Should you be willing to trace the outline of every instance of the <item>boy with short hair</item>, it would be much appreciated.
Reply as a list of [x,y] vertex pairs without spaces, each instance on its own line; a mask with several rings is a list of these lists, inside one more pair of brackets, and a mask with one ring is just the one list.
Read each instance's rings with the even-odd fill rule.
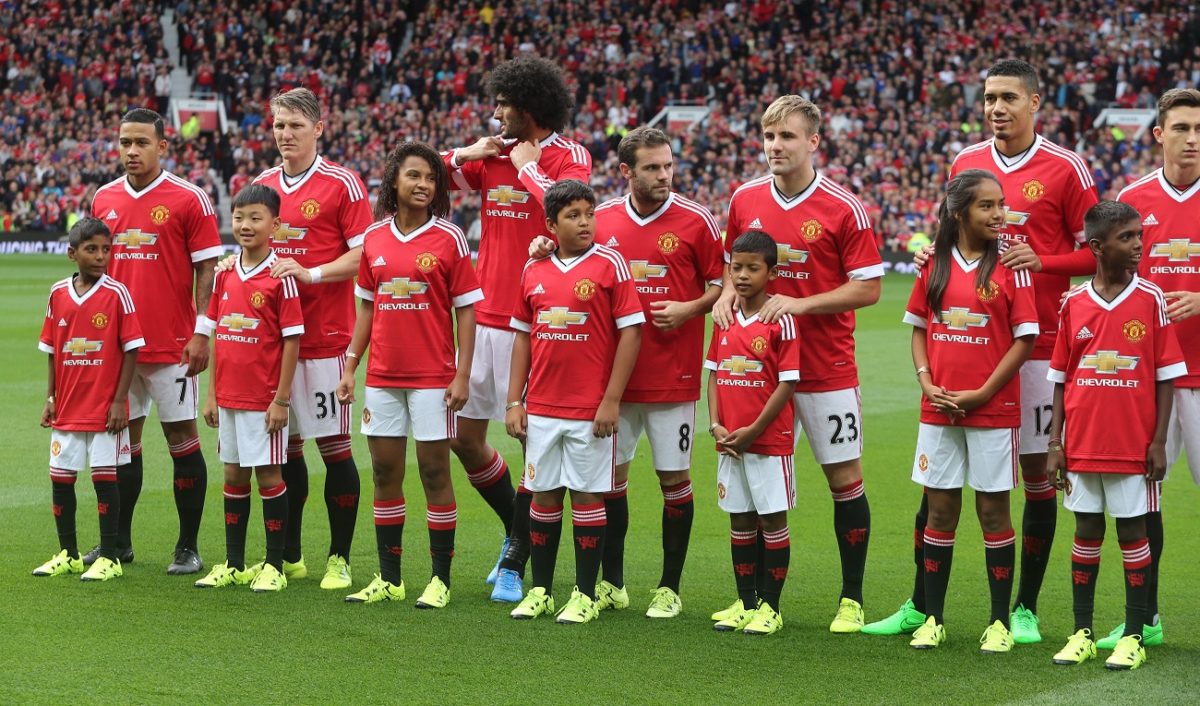
[[[720,452],[718,471],[718,505],[730,515],[732,561],[740,604],[714,626],[715,631],[742,631],[746,634],[763,635],[779,632],[783,626],[779,603],[790,560],[790,538],[786,512],[795,505],[793,393],[800,376],[795,320],[788,314],[781,314],[775,323],[767,324],[758,317],[767,299],[767,284],[777,276],[778,244],[768,235],[759,231],[747,231],[733,242],[729,267],[730,281],[737,294],[730,328],[714,330],[704,366],[710,371],[707,390],[711,432]],[[758,537],[760,526],[766,550],[759,556]],[[763,588],[758,589],[756,575],[763,574]],[[761,560],[765,565],[762,572],[756,564]]]
[[1055,384],[1046,472],[1058,474],[1056,484],[1066,492],[1064,506],[1076,514],[1076,534],[1072,554],[1072,574],[1075,632],[1054,659],[1055,664],[1078,664],[1097,656],[1092,627],[1095,586],[1105,528],[1104,511],[1115,518],[1125,569],[1126,616],[1124,632],[1104,666],[1119,670],[1138,668],[1147,659],[1141,632],[1146,620],[1148,569],[1151,557],[1144,516],[1157,508],[1160,482],[1166,471],[1165,441],[1172,405],[1173,379],[1186,374],[1186,365],[1160,288],[1135,274],[1142,252],[1142,224],[1138,212],[1127,204],[1103,200],[1085,214],[1085,235],[1099,266],[1092,280],[1069,291],[1061,309],[1057,339],[1047,378]]
[[[112,234],[103,222],[92,217],[80,220],[68,233],[68,257],[79,266],[77,274],[53,284],[38,348],[49,355],[47,398],[41,417],[41,426],[52,428],[49,469],[52,485],[52,502],[61,550],[31,573],[35,576],[55,576],[80,573],[83,581],[106,581],[123,575],[117,547],[119,504],[116,467],[129,461],[127,398],[139,348],[145,343],[128,289],[106,275],[112,249]],[[86,572],[78,548],[75,518],[76,505],[75,484],[78,472],[90,466],[97,499],[100,528],[99,556]]]
[[510,436],[527,441],[524,486],[534,493],[529,515],[533,586],[511,614],[515,619],[530,619],[554,612],[553,577],[562,525],[563,499],[568,488],[571,492],[576,564],[576,587],[556,621],[565,624],[587,623],[599,616],[595,592],[605,535],[606,517],[603,493],[613,492],[615,440],[621,398],[637,358],[644,315],[626,261],[615,251],[595,243],[594,192],[584,183],[566,179],[545,191],[546,226],[559,242],[558,251],[547,258],[529,261],[524,268],[511,325],[515,331],[505,425]]
[[[215,336],[211,378],[203,413],[207,425],[219,429],[218,451],[225,468],[224,500],[227,559],[194,584],[200,589],[249,584],[253,592],[277,592],[288,585],[282,567],[289,504],[280,468],[286,456],[291,389],[299,352],[299,338],[304,328],[296,283],[291,276],[272,278],[270,272],[276,257],[270,246],[271,236],[279,226],[280,197],[272,188],[255,183],[240,190],[233,202],[233,231],[242,251],[232,269],[218,273],[203,324],[206,334]],[[250,476],[254,470],[262,499],[266,540],[266,561],[249,569],[245,567],[245,545],[250,506]]]

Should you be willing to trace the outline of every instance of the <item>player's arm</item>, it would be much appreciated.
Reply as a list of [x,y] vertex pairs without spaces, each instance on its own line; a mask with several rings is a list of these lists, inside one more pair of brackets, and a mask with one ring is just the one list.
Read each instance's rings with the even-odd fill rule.
[[[452,176],[465,164],[469,162],[479,161],[498,156],[504,147],[504,140],[498,136],[484,136],[470,146],[456,149],[444,154],[443,158],[447,168]],[[466,188],[452,178],[451,188]]]
[[510,154],[512,164],[518,171],[518,179],[529,191],[538,204],[544,204],[544,192],[557,182],[569,179],[579,180],[586,184],[590,179],[590,161],[581,163],[573,161],[563,166],[560,172],[553,176],[546,173],[538,163],[541,155],[541,148],[536,141],[524,141],[514,147]]
[[1156,398],[1156,422],[1154,434],[1147,450],[1146,467],[1146,477],[1153,481],[1161,481],[1165,476],[1167,468],[1167,462],[1165,450],[1167,431],[1172,410],[1174,383],[1170,379],[1156,382],[1155,388]]
[[516,330],[514,338],[511,357],[509,385],[505,417],[506,432],[512,437],[524,441],[526,437],[528,421],[522,398],[527,382],[531,365],[531,348],[530,335],[528,331]]
[[987,380],[980,388],[973,390],[953,390],[946,393],[947,397],[961,410],[968,411],[983,405],[1008,383],[1032,353],[1036,335],[1030,334],[1014,339],[1011,346]]
[[613,365],[604,395],[595,417],[593,427],[593,435],[598,438],[607,438],[616,433],[619,417],[619,404],[637,359],[641,337],[641,324],[633,324],[620,329]]
[[674,301],[659,301],[650,303],[653,323],[658,328],[664,330],[671,330],[679,327],[689,320],[698,316],[702,316],[712,310],[714,305],[725,289],[715,284],[709,284],[702,295],[696,299],[682,302]]
[[718,438],[718,442],[724,446],[742,452],[752,444],[781,412],[788,402],[792,399],[797,380],[784,380],[779,382],[758,416],[751,425],[734,430],[722,438]]
[[206,424],[211,428],[218,428],[219,424],[219,417],[215,391],[217,375],[218,357],[215,351],[211,359],[211,364],[209,370],[209,382],[207,388],[206,398],[201,410],[201,414]]
[[311,268],[306,268],[291,258],[281,258],[276,260],[271,269],[271,277],[278,278],[290,275],[300,282],[308,285],[346,281],[352,278],[358,272],[362,249],[361,245],[351,248],[345,253],[335,259]]
[[341,404],[352,404],[355,400],[355,372],[369,345],[373,327],[374,301],[359,298],[355,324],[351,340],[346,353],[346,359],[343,373],[336,388],[336,394]]
[[299,334],[284,337],[279,379],[277,384],[275,398],[268,408],[266,419],[266,425],[268,433],[274,433],[284,428],[288,422],[293,379],[297,365],[299,349]]
[[733,307],[736,300],[736,291],[730,276],[728,263],[723,270],[721,291],[711,310],[714,323],[722,329],[728,329],[733,320]]
[[932,376],[928,356],[926,329],[914,325],[911,340],[911,352],[916,376],[923,395],[928,399],[934,408],[952,418],[956,416],[960,417],[964,414],[957,406],[954,400],[949,397],[945,388],[933,384]]
[[52,353],[48,355],[48,368],[46,401],[41,416],[40,425],[45,428],[50,427],[54,421],[56,416],[56,401],[55,396],[56,376],[55,355]]
[[1065,451],[1062,438],[1064,425],[1065,415],[1064,401],[1065,397],[1065,384],[1057,381],[1054,386],[1052,409],[1046,465],[1046,475],[1054,480],[1055,488],[1069,492]]
[[457,368],[455,376],[445,393],[445,401],[449,410],[456,412],[461,411],[468,399],[470,380],[475,342],[475,317],[473,304],[455,308],[457,348]]
[[110,433],[115,433],[123,430],[128,427],[128,394],[136,366],[138,349],[136,347],[125,351],[122,359],[122,363],[115,394],[108,413],[106,423],[106,430]]
[[718,449],[721,454],[730,455],[736,458],[740,458],[740,453],[735,449],[727,448],[718,441],[728,436],[728,430],[720,421],[719,401],[716,370],[710,370],[708,380],[706,393],[709,412],[709,431],[717,442]]
[[[209,331],[202,330],[199,320],[193,335],[184,348],[180,364],[187,366],[186,376],[191,377],[203,372],[209,366]],[[197,312],[207,312],[209,301],[212,295],[215,277],[216,257],[193,263],[194,275],[194,297]]]
[[1200,292],[1180,291],[1165,292],[1165,296],[1169,301],[1167,313],[1172,322],[1181,321],[1200,313]]
[[877,277],[869,279],[852,279],[832,290],[807,297],[795,298],[778,295],[771,296],[760,310],[760,319],[766,323],[774,323],[784,313],[795,316],[810,315],[832,315],[855,310],[875,304],[879,300],[881,293],[881,278]]
[[1001,263],[1013,271],[1025,270],[1056,275],[1081,276],[1094,274],[1096,266],[1094,256],[1088,248],[1077,249],[1070,253],[1058,255],[1048,255],[1038,256],[1027,243],[1017,243],[1008,247],[1001,257]]

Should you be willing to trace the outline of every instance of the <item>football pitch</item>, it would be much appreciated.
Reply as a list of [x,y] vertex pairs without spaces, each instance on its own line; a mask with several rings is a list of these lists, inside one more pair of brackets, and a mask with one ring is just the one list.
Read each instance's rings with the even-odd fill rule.
[[[11,404],[3,405],[0,456],[6,458],[0,506],[3,671],[0,701],[11,703],[580,703],[1195,703],[1200,693],[1200,495],[1181,461],[1164,493],[1166,542],[1160,602],[1167,640],[1136,673],[1109,673],[1098,660],[1074,668],[1056,667],[1050,660],[1072,631],[1069,564],[1073,519],[1061,508],[1056,541],[1039,610],[1045,642],[986,657],[977,650],[989,608],[981,535],[968,498],[964,505],[946,614],[949,644],[930,652],[912,650],[904,637],[836,636],[827,631],[837,605],[840,574],[828,488],[805,447],[797,455],[798,506],[791,514],[792,560],[783,600],[784,631],[766,638],[714,633],[708,616],[735,597],[726,516],[716,507],[715,454],[708,436],[697,435],[693,468],[697,515],[681,590],[685,613],[672,621],[652,621],[642,617],[659,576],[661,501],[644,439],[630,476],[631,519],[625,567],[631,607],[581,627],[511,620],[504,605],[490,603],[483,580],[496,558],[502,526],[453,464],[459,514],[452,603],[442,611],[419,611],[412,605],[430,576],[423,500],[411,451],[407,484],[408,518],[403,571],[409,598],[403,603],[352,605],[317,587],[329,533],[322,496],[323,467],[312,443],[306,449],[313,478],[305,519],[306,561],[314,577],[293,583],[280,595],[254,595],[245,587],[203,591],[192,588],[193,577],[166,576],[176,532],[168,453],[153,418],[145,433],[145,480],[134,528],[135,561],[116,582],[84,585],[74,577],[36,579],[28,572],[57,550],[46,471],[48,432],[39,427],[47,361],[35,348],[50,284],[72,272],[66,257],[0,256],[0,387]],[[866,487],[874,517],[865,588],[866,620],[884,618],[908,596],[912,581],[912,518],[921,492],[910,480],[919,399],[908,349],[910,330],[899,322],[913,278],[889,274],[880,304],[859,313],[858,348],[864,415]],[[224,560],[221,477],[214,432],[201,425],[201,437],[210,472],[200,550],[208,566]],[[369,455],[355,423],[354,454],[362,472],[363,494],[351,563],[357,590],[378,570],[371,516]],[[1102,635],[1123,619],[1124,596],[1115,530],[1110,526],[1096,599],[1096,631]],[[98,537],[91,480],[82,475],[78,484],[80,544],[85,551]],[[555,594],[565,601],[573,576],[569,523],[564,529]],[[247,556],[262,552],[261,505],[254,495]],[[492,441],[515,468],[520,447],[493,424]],[[1019,532],[1023,496],[1014,492],[1013,517]]]

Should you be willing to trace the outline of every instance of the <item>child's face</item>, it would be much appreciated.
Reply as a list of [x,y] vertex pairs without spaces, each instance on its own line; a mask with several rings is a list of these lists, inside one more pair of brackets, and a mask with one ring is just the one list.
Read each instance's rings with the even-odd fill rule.
[[437,183],[434,171],[426,160],[418,156],[408,156],[402,164],[398,172],[395,186],[397,197],[397,202],[402,209],[427,209],[432,202],[437,192]]
[[1005,223],[1006,209],[1003,191],[998,183],[990,179],[983,179],[976,188],[974,199],[963,216],[961,226],[963,232],[980,240],[995,241]]
[[265,204],[251,204],[234,208],[232,219],[233,232],[239,244],[243,249],[264,247],[267,243],[270,237],[280,225],[280,219],[272,214]]
[[559,243],[561,253],[568,256],[573,256],[583,252],[592,244],[594,237],[594,206],[585,199],[578,199],[566,205],[558,214],[555,221],[546,220],[548,227]]
[[1143,229],[1139,219],[1133,218],[1113,228],[1104,238],[1090,240],[1089,245],[1101,263],[1113,269],[1136,270],[1140,262],[1143,248],[1142,241]]
[[774,279],[778,270],[774,267],[769,267],[764,257],[759,253],[734,252],[731,257],[730,268],[730,276],[738,295],[744,299],[748,299],[754,297],[765,289],[769,281]]
[[111,254],[111,237],[100,235],[96,235],[83,241],[76,247],[68,247],[68,257],[78,265],[79,271],[90,279],[97,279],[105,274]]

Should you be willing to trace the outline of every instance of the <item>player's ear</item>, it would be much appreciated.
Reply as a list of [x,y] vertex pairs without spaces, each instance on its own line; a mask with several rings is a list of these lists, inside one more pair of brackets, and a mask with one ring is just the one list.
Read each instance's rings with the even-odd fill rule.
[[69,246],[67,250],[67,255],[69,259],[73,262],[75,262],[77,258],[77,249],[73,246]]
[[768,280],[773,280],[777,278],[778,274],[778,265],[770,267],[768,274]]
[[1031,108],[1031,112],[1035,113],[1039,111],[1041,102],[1041,97],[1039,93],[1034,93],[1030,95]]
[[323,133],[324,127],[324,121],[319,119],[314,125],[314,137],[319,139]]
[[557,238],[557,224],[555,220],[546,217],[546,227],[549,232]]
[[280,216],[276,215],[273,219],[272,224],[272,233],[276,232],[280,228],[282,224],[282,220]]
[[1103,243],[1101,239],[1092,238],[1088,240],[1089,248],[1094,256],[1099,257],[1101,253]]

